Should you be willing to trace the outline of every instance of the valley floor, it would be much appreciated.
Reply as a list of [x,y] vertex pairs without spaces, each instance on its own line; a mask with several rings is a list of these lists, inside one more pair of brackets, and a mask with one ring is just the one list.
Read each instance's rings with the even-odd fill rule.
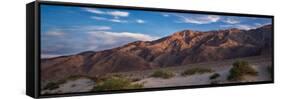
[[[228,83],[247,82],[270,81],[271,81],[271,74],[268,69],[268,68],[272,68],[272,60],[271,56],[256,56],[254,57],[249,57],[245,58],[235,59],[226,60],[218,62],[210,62],[194,64],[190,64],[185,66],[170,67],[164,68],[171,71],[175,73],[175,76],[168,79],[149,77],[149,75],[156,70],[152,70],[133,72],[123,73],[126,75],[130,75],[130,77],[136,77],[142,79],[142,80],[135,82],[138,83],[142,83],[144,84],[144,88],[167,87],[183,86],[198,85],[208,85],[214,82],[221,84]],[[237,60],[243,60],[248,61],[251,66],[258,72],[258,76],[247,76],[246,75],[245,80],[239,81],[228,81],[227,78],[229,74],[229,70],[232,68],[232,64]],[[214,70],[211,72],[201,74],[197,74],[186,76],[182,76],[181,74],[184,70],[191,69],[194,68],[206,68]],[[214,80],[210,80],[210,76],[214,74],[215,73],[221,74],[219,75],[221,76]]]
[[[170,67],[153,69],[154,70],[136,71],[108,74],[111,75],[121,75],[126,77],[129,79],[138,79],[134,81],[133,80],[133,84],[143,84],[143,88],[149,88],[166,87],[185,86],[200,85],[219,84],[232,83],[247,82],[270,81],[272,80],[270,69],[271,67],[272,69],[272,58],[269,54],[268,56],[258,56],[235,59],[231,59],[217,62],[208,62],[202,63],[192,64],[181,66]],[[91,91],[93,87],[94,89],[95,84],[93,80],[92,82],[85,80],[87,78],[81,78],[80,80],[76,78],[76,81],[68,82],[61,84],[58,88],[50,90],[43,90],[42,92],[43,94],[50,93],[60,93],[79,92],[83,91],[86,92]],[[229,75],[229,71],[232,67],[232,64],[238,60],[242,60],[246,61],[258,72],[258,76],[245,76],[245,80],[235,81],[230,81],[226,79]],[[168,70],[174,74],[174,76],[170,78],[165,79],[163,78],[151,77],[152,73],[158,70],[164,70]],[[212,70],[212,72],[200,73],[184,76],[182,76],[182,73],[186,70],[191,69],[193,68],[207,68]],[[216,73],[220,75],[220,76],[215,79],[210,79],[210,76],[214,75]],[[75,86],[71,85],[69,85],[73,83],[77,83]],[[86,82],[84,85],[80,82],[82,81]],[[78,89],[84,89],[82,90],[76,90]],[[86,88],[81,88],[84,87]]]

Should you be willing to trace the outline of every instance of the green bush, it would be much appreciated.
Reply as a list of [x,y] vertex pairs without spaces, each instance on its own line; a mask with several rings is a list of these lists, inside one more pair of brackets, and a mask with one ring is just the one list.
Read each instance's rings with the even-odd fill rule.
[[152,77],[160,78],[167,79],[171,78],[172,77],[176,75],[172,72],[167,70],[157,70],[156,72],[155,70],[151,76]]
[[208,68],[190,68],[192,69],[188,69],[181,73],[183,74],[180,75],[184,76],[198,74],[200,74],[213,72],[213,70]]
[[221,74],[216,73],[212,75],[209,77],[210,80],[215,79],[221,76],[219,75]]
[[103,81],[98,83],[95,87],[94,85],[93,91],[100,91],[113,90],[128,89],[135,89],[142,88],[143,86],[143,84],[133,84],[129,79],[122,77],[117,77],[111,76],[113,77],[110,77]]
[[231,70],[230,68],[230,75],[228,76],[228,80],[234,80],[232,81],[242,80],[244,79],[244,75],[248,75],[257,76],[258,74],[258,73],[255,69],[250,66],[248,62],[244,61],[237,61],[233,63],[233,66]]

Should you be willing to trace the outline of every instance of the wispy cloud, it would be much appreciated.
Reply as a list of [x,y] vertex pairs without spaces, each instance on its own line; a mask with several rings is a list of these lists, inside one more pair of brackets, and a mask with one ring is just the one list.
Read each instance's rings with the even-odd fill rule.
[[117,18],[118,17],[128,17],[129,16],[129,12],[117,11],[110,11],[112,12],[107,12],[107,14],[111,15]]
[[[85,51],[99,51],[113,48],[122,46],[131,42],[138,41],[150,41],[155,40],[160,38],[160,37],[148,35],[148,34],[143,33],[125,32],[127,31],[121,32],[115,32],[111,30],[111,27],[105,26],[97,26],[93,25],[95,26],[72,26],[55,29],[53,32],[45,32],[50,34],[47,34],[52,36],[43,36],[42,39],[43,44],[42,45],[42,58],[46,58],[55,57],[59,56],[76,54]],[[63,32],[63,36],[58,39],[53,38],[53,36],[58,35],[62,35]],[[73,36],[77,35],[78,32],[79,34],[79,38]],[[58,29],[60,31],[62,31],[57,33]]]
[[47,53],[43,54],[40,55],[42,59],[47,58],[51,58],[56,57],[63,56],[65,55],[59,54],[45,54]]
[[108,15],[112,16],[116,18],[123,17],[128,17],[130,13],[129,12],[114,10],[116,11],[104,11],[93,8],[83,8],[85,11],[96,14]]
[[201,24],[207,24],[219,21],[220,19],[220,17],[215,15],[188,15],[180,14],[176,14],[174,15],[180,18],[180,22],[185,23]]
[[91,13],[100,14],[104,14],[107,13],[100,10],[92,8],[83,8],[84,10]]
[[268,23],[255,23],[256,26],[259,27],[266,25],[269,25],[273,23],[270,22],[266,22]]
[[127,23],[129,21],[118,19],[110,19],[108,20],[112,22],[123,23]]
[[[111,30],[111,27],[107,26],[103,26],[91,25],[89,26],[68,26],[52,28],[50,29],[46,32],[42,32],[42,38],[41,36],[42,45],[41,43],[42,48],[41,55],[42,58],[47,58],[74,54],[84,51],[89,47],[90,47],[87,42],[91,40],[86,40],[87,35],[86,32],[93,31],[106,31]],[[77,36],[79,33],[79,38],[74,36]]]
[[126,23],[129,21],[123,20],[116,18],[110,19],[112,18],[99,17],[95,16],[91,16],[92,19],[104,21],[114,22],[119,23]]
[[64,32],[59,29],[52,29],[54,30],[47,31],[45,34],[48,36],[52,36],[57,37],[64,36],[66,34]]
[[162,15],[165,17],[169,17],[171,15],[169,14],[163,13]]
[[239,24],[232,24],[230,25],[222,25],[219,27],[226,28],[236,28],[244,30],[248,30],[257,28],[257,26],[253,25]]
[[92,19],[99,20],[110,20],[107,18],[103,17],[91,16]]
[[246,24],[242,24],[238,23],[236,24],[223,24],[219,26],[222,28],[236,28],[246,30],[254,29],[267,25],[272,24],[271,21],[270,22],[260,23]]
[[124,32],[119,32],[103,31],[92,31],[94,32],[89,32],[89,35],[90,33],[93,37],[94,35],[94,38],[104,38],[105,42],[106,40],[106,39],[110,41],[115,40],[117,41],[121,39],[119,38],[124,38],[137,40],[144,41],[151,41],[159,38],[160,37],[156,37],[152,36],[142,33]]
[[89,31],[104,30],[111,30],[111,27],[107,26],[100,26],[94,25],[91,25],[87,26],[71,26],[62,28],[59,30],[67,31],[65,30],[70,31]]
[[111,27],[107,26],[88,26],[83,28],[86,28],[84,29],[93,30],[111,30]]
[[95,31],[99,30],[97,31],[104,30],[111,30],[112,28],[108,26],[103,26],[93,25],[90,25],[86,26],[73,26],[59,27],[51,29],[45,33],[42,34],[46,34],[48,36],[65,36],[66,34],[66,32],[73,31]]
[[86,48],[84,49],[97,51],[104,50],[119,47],[123,45],[127,44],[131,42],[138,41],[150,41],[155,40],[160,38],[156,36],[153,36],[142,33],[124,32],[120,32],[104,31],[90,31],[92,32],[88,32],[89,36],[88,41],[88,48]]
[[107,17],[103,16],[104,17],[98,16],[91,16],[91,20],[92,19],[98,20],[111,22],[122,23],[137,23],[141,24],[146,22],[145,21],[141,19],[129,20],[122,19],[121,17],[127,17],[131,14],[128,12],[115,10],[113,11],[106,11],[100,10],[93,8],[82,8],[86,11],[91,13],[103,15],[107,15],[112,16],[112,18],[108,18],[110,17],[106,16]]
[[145,23],[145,21],[141,19],[137,19],[136,22],[141,24],[144,23]]
[[227,18],[223,21],[226,23],[231,24],[237,24],[241,22],[237,19],[233,18]]

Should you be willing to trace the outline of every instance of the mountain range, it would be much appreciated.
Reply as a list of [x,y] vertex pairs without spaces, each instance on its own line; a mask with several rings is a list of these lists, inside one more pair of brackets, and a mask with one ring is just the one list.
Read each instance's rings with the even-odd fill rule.
[[136,41],[116,48],[100,51],[88,51],[73,55],[56,57],[56,58],[41,59],[41,80],[55,80],[63,78],[68,76],[75,75],[81,75],[98,76],[103,75],[107,73],[120,72],[144,70],[162,67],[166,67],[186,65],[188,64],[195,63],[211,61],[218,61],[227,59],[231,59],[243,57],[256,56],[266,54],[271,54],[273,46],[272,39],[272,25],[266,25],[255,29],[247,30],[242,30],[234,28],[230,29],[223,30],[205,31],[199,31],[185,30],[174,33],[171,35],[157,40],[151,41]]

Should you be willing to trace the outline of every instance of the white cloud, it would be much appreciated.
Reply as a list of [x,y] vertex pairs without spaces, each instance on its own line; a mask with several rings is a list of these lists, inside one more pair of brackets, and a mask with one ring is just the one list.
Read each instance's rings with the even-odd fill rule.
[[240,21],[236,19],[232,18],[228,18],[223,22],[230,24],[236,24],[240,23]]
[[169,17],[171,15],[167,14],[161,14],[165,17]]
[[123,45],[127,44],[131,42],[138,41],[150,41],[158,39],[159,37],[147,35],[147,34],[138,33],[126,32],[120,32],[102,31],[91,31],[93,32],[88,32],[89,36],[88,40],[89,44],[87,50],[93,50],[97,51],[114,48],[119,47]]
[[108,21],[120,23],[127,23],[129,21],[117,19],[109,19]]
[[125,38],[138,40],[145,41],[151,41],[159,38],[160,37],[155,37],[148,35],[140,33],[124,32],[117,32],[101,31],[96,31],[94,32],[88,32],[91,34],[95,36],[96,37],[107,38],[111,38],[110,40],[117,38]]
[[45,33],[47,36],[56,36],[57,37],[66,35],[65,34],[65,33],[57,29],[56,29],[49,31]]
[[140,23],[145,23],[145,21],[140,19],[137,19],[136,22],[142,24]]
[[96,14],[104,15],[108,15],[113,17],[111,18],[107,17],[109,16],[104,17],[104,16],[103,17],[97,16],[91,16],[91,20],[92,19],[98,20],[105,21],[120,23],[129,23],[127,22],[136,23],[145,23],[145,21],[141,19],[131,20],[125,20],[120,18],[123,17],[127,17],[131,14],[129,12],[114,10],[116,11],[105,11],[99,10],[92,8],[84,8],[85,11]]
[[41,54],[41,57],[42,59],[47,58],[52,58],[62,56],[64,55],[58,54]]
[[101,17],[93,16],[90,18],[97,20],[109,20],[107,18]]
[[194,15],[190,16],[180,15],[177,14],[176,16],[181,18],[181,22],[186,23],[201,24],[207,24],[219,21],[220,19],[220,17],[215,15]]
[[92,16],[91,18],[96,20],[107,21],[119,23],[127,23],[129,21],[118,19],[114,19],[116,18],[112,19],[103,17]]
[[248,25],[238,24],[240,25],[236,25],[236,28],[247,30],[253,29],[257,28],[254,26]]
[[258,27],[262,27],[263,26],[273,24],[270,22],[266,23],[256,23],[254,24]]
[[116,11],[105,11],[99,10],[92,8],[84,8],[85,11],[96,14],[104,15],[108,15],[113,17],[114,18],[109,18],[103,17],[93,16],[91,17],[92,19],[106,21],[120,23],[126,23],[129,21],[120,19],[120,17],[128,17],[130,13],[129,12],[114,10]]
[[96,14],[108,15],[112,16],[116,18],[121,17],[128,17],[130,13],[129,12],[121,11],[115,10],[117,11],[104,11],[93,8],[83,8],[85,11]]
[[105,12],[103,12],[103,11],[92,8],[84,8],[85,11],[97,14],[105,14]]
[[[63,31],[61,32],[47,32],[51,34],[48,35],[63,35],[60,33],[69,33],[69,35],[63,34],[65,36],[63,36],[59,39],[53,40],[55,39],[49,36],[44,36],[46,37],[41,39],[43,40],[42,47],[42,58],[47,58],[56,57],[64,55],[71,55],[79,53],[86,51],[100,51],[108,49],[116,48],[135,41],[150,41],[154,40],[159,39],[159,37],[146,34],[142,33],[124,32],[114,32],[110,31],[112,27],[104,26],[98,26],[92,25],[94,26],[73,26],[65,27],[58,29],[55,30],[58,31]],[[75,33],[80,33],[82,37],[78,38],[73,37]]]
[[257,26],[248,25],[242,24],[234,24],[232,25],[221,25],[221,27],[226,28],[236,28],[244,30],[248,30],[257,28]]
[[100,30],[98,31],[103,30],[111,30],[111,27],[107,26],[106,26],[91,25],[87,26],[72,26],[64,27],[60,28],[52,29],[44,34],[47,34],[45,35],[54,36],[61,36],[66,35],[67,32],[72,31],[79,31],[79,32],[83,31],[87,31]]
[[129,13],[128,12],[118,11],[110,11],[112,12],[108,12],[106,13],[115,17],[128,17],[129,15]]
[[90,30],[111,30],[111,27],[105,26],[87,26],[81,29]]
[[256,26],[262,26],[262,24],[260,23],[255,23]]

